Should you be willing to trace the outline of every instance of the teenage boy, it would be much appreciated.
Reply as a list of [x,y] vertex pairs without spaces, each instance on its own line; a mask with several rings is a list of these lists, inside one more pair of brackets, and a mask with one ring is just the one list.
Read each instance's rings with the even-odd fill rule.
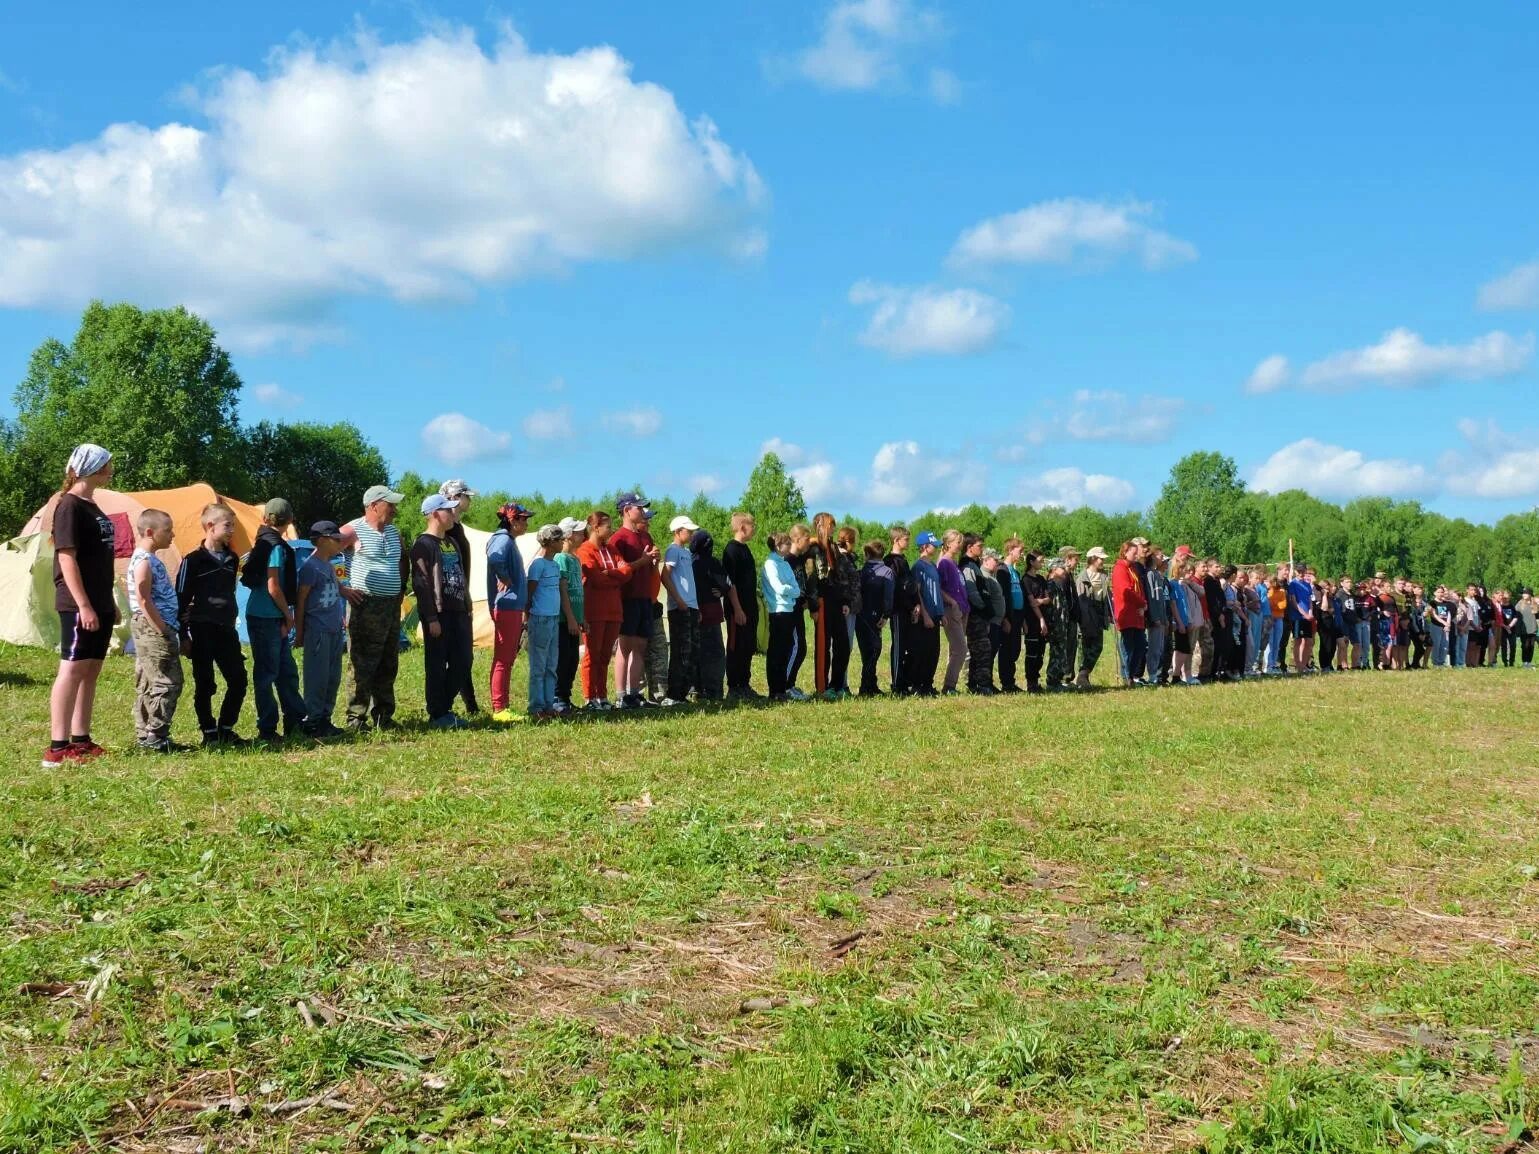
[[1113,619],[1110,590],[1110,576],[1106,569],[1107,553],[1102,546],[1094,546],[1087,551],[1085,568],[1075,577],[1074,586],[1079,615],[1080,653],[1079,672],[1074,681],[1075,688],[1088,691],[1092,688],[1091,679],[1103,647],[1105,634]]
[[995,693],[992,681],[990,640],[990,606],[983,582],[981,560],[983,548],[982,538],[975,534],[963,534],[961,555],[958,561],[966,600],[964,626],[969,691],[975,695],[990,696]]
[[733,539],[723,547],[721,562],[739,602],[727,619],[727,694],[735,698],[751,698],[759,695],[751,688],[752,660],[756,651],[759,612],[759,569],[749,545],[756,533],[755,519],[750,513],[740,511],[732,514],[731,525]]
[[1299,673],[1310,671],[1311,651],[1316,633],[1316,623],[1313,610],[1314,600],[1314,570],[1307,567],[1290,581],[1287,588],[1289,617],[1295,634],[1294,647],[1294,666]]
[[694,576],[694,559],[688,544],[699,527],[686,515],[679,515],[670,522],[671,542],[664,554],[660,575],[668,594],[669,665],[666,695],[660,703],[665,706],[684,705],[694,676],[699,639],[700,619],[698,592]]
[[1047,677],[1047,688],[1052,692],[1071,688],[1074,676],[1079,624],[1079,609],[1074,580],[1079,558],[1078,549],[1064,547],[1050,569],[1048,578],[1051,612],[1049,616],[1050,638]]
[[336,575],[334,559],[342,549],[340,529],[333,521],[319,521],[312,525],[308,535],[315,549],[299,570],[296,615],[296,644],[304,654],[303,673],[303,691],[305,703],[305,733],[320,740],[345,733],[334,725],[332,720],[341,679],[344,644],[345,604]]
[[877,678],[877,669],[882,647],[882,629],[887,620],[893,616],[895,601],[893,572],[883,559],[886,544],[878,539],[866,542],[863,550],[865,559],[860,576],[860,609],[856,616],[856,637],[861,657],[860,696],[880,696]]
[[617,648],[616,687],[620,708],[639,708],[643,703],[642,687],[646,671],[647,650],[653,634],[658,554],[648,528],[651,513],[649,503],[640,493],[622,493],[615,504],[623,526],[610,536],[609,547],[630,567],[631,575],[622,589],[622,618]]
[[300,692],[298,669],[293,655],[291,638],[295,625],[292,607],[297,597],[297,559],[283,535],[293,520],[292,506],[285,498],[272,498],[264,506],[264,520],[240,577],[250,591],[246,609],[247,630],[252,653],[254,689],[259,741],[278,742],[280,714],[285,734],[301,731],[304,716],[304,701]]
[[[202,544],[183,558],[176,582],[182,646],[191,662],[194,684],[194,706],[205,747],[244,744],[235,730],[248,687],[244,653],[238,636],[236,588],[240,561],[229,546],[236,524],[233,511],[227,505],[212,503],[203,508],[200,519],[204,534]],[[225,682],[225,693],[216,717],[212,707],[217,687],[215,669]]]
[[890,690],[897,695],[905,695],[910,691],[907,632],[912,628],[918,602],[906,553],[911,538],[906,526],[894,525],[889,530],[890,549],[882,560],[893,575],[893,605],[890,621],[891,639],[889,661]]
[[714,539],[708,531],[699,528],[692,535],[689,542],[697,600],[700,612],[695,667],[692,679],[697,697],[703,700],[722,700],[726,668],[726,651],[723,644],[722,627],[726,621],[742,615],[740,599],[722,564],[714,555]]
[[1020,539],[1012,537],[1005,542],[1001,558],[993,575],[999,583],[1006,602],[1005,618],[1000,628],[1001,634],[997,654],[997,662],[1001,693],[1011,694],[1023,692],[1017,680],[1017,667],[1022,650],[1025,619],[1025,594],[1019,571],[1024,547]]
[[458,516],[456,503],[436,491],[423,500],[420,510],[427,523],[410,550],[412,586],[423,631],[423,645],[426,707],[431,727],[447,729],[464,728],[468,724],[454,713],[451,706],[464,681],[463,656],[463,634],[470,629],[469,601],[460,552],[448,533]]
[[183,686],[178,629],[179,613],[176,593],[164,564],[156,554],[172,545],[173,525],[171,517],[161,510],[147,509],[140,513],[136,525],[136,547],[130,558],[127,573],[127,594],[135,652],[135,694],[134,715],[139,749],[164,753],[182,748],[170,742],[171,723]]
[[1146,599],[1146,628],[1148,643],[1146,662],[1146,679],[1153,684],[1163,684],[1168,677],[1169,653],[1167,645],[1170,629],[1170,589],[1165,570],[1164,555],[1158,546],[1151,545],[1146,548],[1143,580]]
[[919,556],[912,566],[911,573],[915,603],[910,613],[906,634],[907,668],[906,675],[909,691],[917,696],[936,697],[934,682],[940,656],[940,623],[945,612],[939,572],[934,559],[941,541],[932,533],[924,530],[915,539]]

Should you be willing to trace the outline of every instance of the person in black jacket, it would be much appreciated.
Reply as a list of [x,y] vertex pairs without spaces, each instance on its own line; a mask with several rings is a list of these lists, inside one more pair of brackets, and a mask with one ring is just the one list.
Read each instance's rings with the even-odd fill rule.
[[295,626],[293,607],[297,599],[297,565],[295,555],[283,535],[294,517],[289,501],[275,497],[264,505],[264,522],[243,567],[241,580],[250,590],[246,607],[247,629],[252,648],[254,702],[257,710],[258,738],[269,743],[279,740],[280,709],[285,736],[300,732],[306,714],[292,647],[292,636]]
[[1212,633],[1214,652],[1213,669],[1203,669],[1201,676],[1202,681],[1212,681],[1218,678],[1228,679],[1233,661],[1232,612],[1228,606],[1219,573],[1219,564],[1215,557],[1205,559],[1202,583],[1204,594],[1204,603]]
[[965,622],[966,632],[969,692],[977,695],[990,696],[997,692],[992,683],[992,652],[990,644],[990,603],[983,583],[984,577],[981,561],[983,546],[981,536],[970,533],[963,536],[962,555],[958,563],[962,576],[970,610]]
[[[456,504],[456,520],[448,534],[455,544],[463,564],[466,589],[473,588],[472,581],[473,562],[467,534],[460,519],[464,517],[477,494],[461,479],[452,479],[441,484],[439,493]],[[465,712],[472,715],[480,713],[475,691],[473,669],[473,630],[458,641],[462,651],[459,657],[459,663],[464,672],[463,682],[457,689],[457,696],[463,700]]]
[[909,671],[911,661],[908,633],[913,629],[919,603],[906,554],[910,541],[909,529],[901,525],[893,525],[889,531],[891,546],[883,561],[892,574],[893,586],[893,605],[890,620],[890,665],[889,669],[891,692],[897,695],[907,695],[911,690]]
[[[182,648],[191,661],[194,680],[194,703],[204,746],[244,744],[235,730],[249,684],[238,632],[236,590],[239,561],[229,545],[236,524],[233,510],[218,502],[207,505],[199,516],[204,533],[203,544],[184,557],[176,580]],[[216,718],[212,701],[217,690],[215,668],[225,681],[225,693]]]

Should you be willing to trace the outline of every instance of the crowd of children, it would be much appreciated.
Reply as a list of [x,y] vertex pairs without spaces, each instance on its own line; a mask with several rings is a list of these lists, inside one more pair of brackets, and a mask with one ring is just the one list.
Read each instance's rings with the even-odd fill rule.
[[[503,504],[485,554],[488,609],[492,619],[491,719],[500,722],[763,696],[750,684],[755,655],[764,653],[768,700],[807,700],[798,683],[810,653],[813,692],[831,700],[849,696],[852,652],[860,654],[859,695],[878,696],[885,648],[888,692],[925,697],[961,692],[983,695],[1088,690],[1110,628],[1122,686],[1182,685],[1293,673],[1483,665],[1532,666],[1539,612],[1532,590],[1434,589],[1400,578],[1320,578],[1311,566],[1235,567],[1179,546],[1169,556],[1141,536],[1122,544],[1113,561],[1100,546],[1046,556],[1013,537],[996,550],[972,533],[919,534],[894,526],[886,539],[862,542],[827,513],[770,535],[762,564],[749,546],[758,532],[752,515],[737,512],[719,558],[713,538],[686,516],[674,517],[661,550],[650,533],[652,510],[641,493],[625,493],[615,507],[537,529],[538,552],[526,565],[517,544],[532,514],[518,502]],[[403,496],[380,484],[365,492],[363,517],[309,526],[312,551],[301,563],[289,542],[294,511],[282,497],[267,502],[255,541],[243,559],[231,551],[235,514],[219,502],[202,510],[203,542],[184,557],[174,581],[158,555],[172,544],[172,518],[153,508],[139,514],[125,581],[135,659],[135,725],[140,748],[169,753],[185,656],[192,667],[196,717],[205,746],[247,744],[235,731],[249,684],[238,626],[237,583],[244,585],[258,741],[273,743],[298,734],[320,740],[371,727],[394,727],[397,636],[408,589],[421,624],[426,712],[435,728],[463,728],[455,703],[478,713],[473,675],[472,556],[460,519],[475,493],[452,480],[421,503],[426,528],[407,548],[393,522]],[[92,498],[112,477],[111,453],[90,443],[72,453],[52,520],[61,663],[51,697],[51,735],[43,766],[86,760],[104,752],[90,733],[96,683],[116,620],[114,527]],[[519,651],[527,652],[528,712],[513,711],[508,692]],[[353,666],[345,729],[333,723],[347,653]]]

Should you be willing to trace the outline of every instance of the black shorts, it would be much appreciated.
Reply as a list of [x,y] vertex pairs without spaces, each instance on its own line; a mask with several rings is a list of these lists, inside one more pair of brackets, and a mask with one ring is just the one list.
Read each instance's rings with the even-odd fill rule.
[[60,658],[65,661],[80,661],[103,660],[107,655],[112,636],[111,615],[98,615],[100,627],[92,632],[79,628],[78,612],[60,610],[59,614],[60,622]]
[[620,637],[650,638],[653,628],[655,601],[649,598],[627,598],[622,598],[622,618],[619,633]]
[[1172,631],[1172,652],[1189,655],[1192,651],[1192,638],[1190,630]]
[[1305,639],[1313,639],[1316,635],[1316,622],[1313,620],[1307,620],[1300,618],[1294,624],[1294,636]]

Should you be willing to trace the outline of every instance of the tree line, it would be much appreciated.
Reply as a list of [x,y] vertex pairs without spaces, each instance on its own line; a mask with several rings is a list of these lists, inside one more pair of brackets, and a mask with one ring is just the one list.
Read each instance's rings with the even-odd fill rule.
[[[127,490],[171,488],[201,480],[239,501],[260,502],[275,494],[290,498],[300,524],[352,515],[365,488],[389,478],[387,460],[351,423],[240,423],[238,405],[243,383],[207,322],[182,308],[154,310],[92,302],[70,344],[48,339],[32,354],[25,378],[15,391],[16,417],[0,424],[0,536],[11,537],[58,486],[63,461],[80,441],[97,441],[114,450],[118,487]],[[1286,561],[1290,538],[1297,557],[1332,575],[1405,574],[1428,584],[1478,581],[1490,587],[1539,586],[1539,510],[1506,516],[1492,526],[1444,516],[1413,502],[1367,497],[1340,506],[1295,490],[1274,494],[1248,491],[1231,457],[1199,451],[1177,461],[1153,506],[1145,512],[1107,513],[1094,509],[970,504],[959,510],[928,511],[906,522],[913,532],[959,528],[997,544],[1012,536],[1049,554],[1065,545],[1114,547],[1125,539],[1146,534],[1169,548],[1181,543],[1237,563]],[[758,461],[739,500],[729,507],[701,492],[684,504],[666,495],[651,495],[661,523],[685,512],[723,544],[730,537],[729,516],[737,508],[752,512],[763,531],[787,527],[813,513],[783,460],[768,452]],[[528,491],[488,492],[477,497],[465,519],[476,528],[495,529],[497,506],[514,497],[533,509],[533,525],[612,506],[619,490],[561,498]],[[393,484],[406,495],[399,523],[409,536],[420,529],[419,502],[439,481],[406,471]],[[846,514],[863,539],[886,536],[888,524]]]

